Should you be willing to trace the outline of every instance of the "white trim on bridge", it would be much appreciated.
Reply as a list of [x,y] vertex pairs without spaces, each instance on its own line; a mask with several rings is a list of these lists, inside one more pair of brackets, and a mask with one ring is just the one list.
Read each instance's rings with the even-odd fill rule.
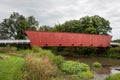
[[[28,39],[26,40],[0,40],[0,44],[30,44],[30,40]],[[112,42],[109,44],[112,46],[120,46],[120,43]]]
[[120,43],[115,42],[111,42],[110,45],[116,46],[120,46]]
[[29,44],[30,42],[30,40],[0,40],[0,44],[20,44],[24,43]]

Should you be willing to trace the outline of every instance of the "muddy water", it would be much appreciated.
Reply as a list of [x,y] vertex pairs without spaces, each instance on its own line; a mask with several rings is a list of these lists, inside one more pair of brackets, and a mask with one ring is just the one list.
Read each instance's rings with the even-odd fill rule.
[[92,63],[98,61],[96,62],[100,62],[102,64],[103,68],[100,70],[96,72],[95,70],[94,73],[94,79],[92,80],[104,80],[104,78],[112,74],[119,73],[120,73],[120,59],[116,59],[104,58],[97,57],[89,58],[80,58],[68,57],[65,59],[71,60],[80,61],[80,62],[88,64],[91,68],[92,67]]

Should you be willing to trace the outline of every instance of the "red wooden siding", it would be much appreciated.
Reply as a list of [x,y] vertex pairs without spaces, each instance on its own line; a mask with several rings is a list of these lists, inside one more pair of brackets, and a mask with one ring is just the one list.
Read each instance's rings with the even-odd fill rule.
[[112,37],[110,36],[102,35],[86,34],[73,33],[61,32],[48,32],[32,31],[25,31],[25,32],[30,40],[30,45],[33,46],[37,46],[41,47],[48,46],[87,46],[102,47],[108,47],[110,46],[110,42]]

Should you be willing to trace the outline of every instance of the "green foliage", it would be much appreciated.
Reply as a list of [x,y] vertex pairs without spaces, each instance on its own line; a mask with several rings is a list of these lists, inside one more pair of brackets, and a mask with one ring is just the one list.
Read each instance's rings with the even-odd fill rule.
[[86,33],[97,34],[97,32],[95,28],[93,27],[89,27],[85,29],[85,31]]
[[61,70],[64,72],[68,74],[75,74],[79,72],[80,70],[79,65],[80,67],[80,63],[78,62],[70,61],[66,61],[62,64],[61,65]]
[[95,62],[91,65],[93,65],[93,67],[98,68],[102,68],[102,67],[101,63],[97,62]]
[[66,62],[62,63],[60,69],[67,74],[76,74],[80,72],[89,71],[90,69],[88,65],[86,64],[73,61],[64,61]]
[[53,31],[64,32],[69,32],[84,33],[99,34],[106,34],[104,35],[109,34],[106,32],[111,32],[112,28],[111,29],[110,24],[108,20],[106,20],[103,18],[97,15],[93,16],[87,16],[83,17],[78,20],[71,20],[64,22],[66,23],[55,25],[55,28],[54,26]]
[[85,72],[79,72],[78,74],[78,78],[79,76],[80,80],[89,80],[93,78],[94,76],[92,72],[91,71],[87,71]]
[[104,80],[120,80],[120,73],[116,73],[118,74],[111,75],[105,78]]
[[34,46],[33,45],[32,50],[34,53],[38,53],[42,51],[42,49],[36,46]]
[[52,58],[52,62],[58,66],[59,68],[61,64],[65,61],[63,57],[61,56],[55,56]]
[[84,63],[80,63],[80,68],[81,70],[79,71],[83,72],[90,71],[90,69],[88,65]]
[[111,47],[108,49],[107,50],[104,54],[105,57],[114,58],[120,59],[120,54],[119,56],[120,52],[120,47],[113,48]]
[[28,16],[30,17],[26,18],[22,15],[18,14],[20,13],[14,12],[13,11],[13,15],[12,13],[9,18],[4,19],[3,22],[0,23],[0,32],[1,34],[0,39],[25,39],[24,29],[25,30],[36,30],[38,26],[38,20],[37,22],[33,16]]

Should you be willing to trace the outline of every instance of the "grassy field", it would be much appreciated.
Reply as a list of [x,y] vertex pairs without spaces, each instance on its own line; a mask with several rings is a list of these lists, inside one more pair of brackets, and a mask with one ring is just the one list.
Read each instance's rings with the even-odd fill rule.
[[24,59],[21,57],[15,56],[8,54],[4,54],[6,53],[2,54],[4,53],[0,53],[0,56],[5,57],[4,59],[0,58],[0,80],[21,80],[21,69],[24,65]]

